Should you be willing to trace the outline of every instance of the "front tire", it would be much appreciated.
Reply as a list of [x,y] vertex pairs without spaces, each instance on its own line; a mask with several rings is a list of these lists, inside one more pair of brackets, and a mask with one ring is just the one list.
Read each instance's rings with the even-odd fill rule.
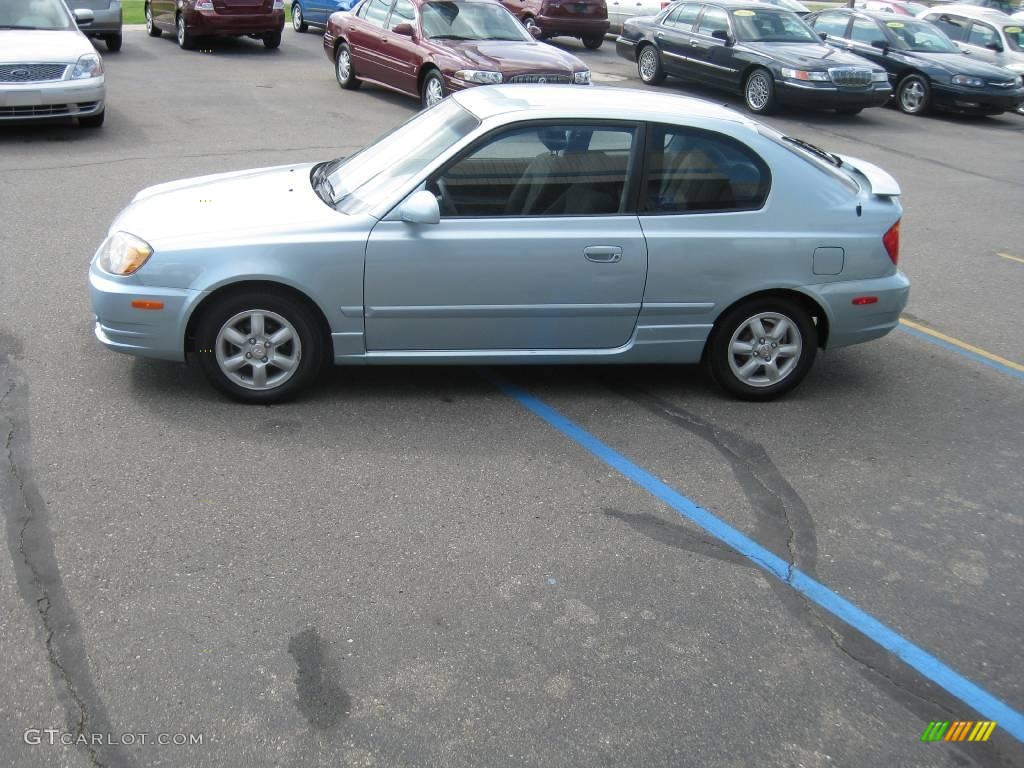
[[147,2],[144,9],[146,30],[150,37],[161,37],[161,30],[154,24],[150,4]]
[[773,77],[769,71],[762,68],[757,68],[748,76],[744,85],[744,95],[746,106],[751,112],[761,115],[768,115],[777,111],[778,106]]
[[301,6],[299,2],[292,2],[291,11],[293,28],[296,32],[303,33],[308,30],[308,25],[304,20]]
[[108,52],[118,52],[121,50],[123,43],[123,36],[120,32],[119,34],[106,36],[104,39]]
[[898,84],[896,98],[897,107],[904,113],[914,115],[923,115],[928,111],[930,104],[930,87],[927,80],[922,75],[908,75]]
[[782,396],[795,388],[807,374],[815,358],[818,344],[817,330],[810,316],[799,304],[785,297],[767,297],[747,301],[734,308],[719,320],[709,341],[707,360],[713,377],[722,388],[736,398],[753,401],[766,401]]
[[600,35],[593,35],[583,36],[582,39],[583,44],[587,49],[596,50],[600,48],[604,41],[604,34]]
[[421,104],[424,109],[429,108],[440,102],[446,96],[443,77],[439,71],[435,69],[431,69],[424,77],[421,87]]
[[274,31],[264,33],[261,38],[264,45],[267,49],[276,49],[280,46],[282,39],[282,30],[276,30]]
[[311,383],[321,368],[324,346],[315,315],[305,303],[291,296],[263,290],[230,295],[218,300],[203,312],[196,329],[196,347],[203,372],[212,385],[232,398],[246,403],[265,404],[280,402],[294,396]]
[[179,14],[176,18],[176,36],[179,47],[184,50],[191,50],[195,44],[195,39],[193,34],[187,28],[185,20],[183,15]]
[[340,87],[349,90],[356,90],[361,86],[361,82],[355,75],[354,67],[352,62],[350,49],[347,43],[341,43],[338,47],[335,54],[335,68],[336,78]]
[[662,66],[659,51],[652,45],[648,44],[641,49],[637,59],[638,73],[641,79],[646,84],[655,85],[661,84],[666,79],[666,75]]

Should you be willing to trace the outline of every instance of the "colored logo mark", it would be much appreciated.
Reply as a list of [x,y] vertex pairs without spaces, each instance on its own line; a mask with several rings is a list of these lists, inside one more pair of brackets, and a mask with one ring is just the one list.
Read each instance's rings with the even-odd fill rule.
[[945,741],[975,741],[980,742],[987,741],[997,724],[995,721],[931,721],[924,731],[920,740],[924,742]]

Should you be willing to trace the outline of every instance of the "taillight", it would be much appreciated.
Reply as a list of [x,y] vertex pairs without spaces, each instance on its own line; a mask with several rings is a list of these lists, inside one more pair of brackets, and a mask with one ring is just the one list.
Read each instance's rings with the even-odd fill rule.
[[899,255],[900,229],[900,220],[897,220],[884,235],[882,239],[885,248],[894,266],[898,263]]
[[670,5],[674,1],[672,0],[662,0],[660,3],[660,9],[663,10]]

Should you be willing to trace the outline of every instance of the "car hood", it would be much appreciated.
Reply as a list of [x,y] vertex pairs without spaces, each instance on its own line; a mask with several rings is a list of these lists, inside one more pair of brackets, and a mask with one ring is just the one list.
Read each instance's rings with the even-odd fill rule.
[[444,47],[449,54],[453,54],[466,63],[466,68],[522,72],[576,71],[586,69],[587,65],[575,56],[548,44],[530,41],[482,41],[448,41]]
[[843,66],[865,66],[875,69],[879,68],[866,59],[823,44],[813,43],[780,43],[761,42],[757,43],[744,43],[747,47],[784,65],[802,69],[818,67]]
[[988,63],[963,53],[924,53],[903,51],[898,54],[906,61],[911,63],[925,62],[932,67],[940,69],[952,75],[959,74],[985,78],[991,80],[1006,81],[1008,77],[1006,70],[1001,67]]
[[77,30],[0,30],[0,63],[75,63],[84,54],[97,52],[92,44],[81,32]]
[[144,239],[157,251],[166,248],[204,247],[214,244],[251,242],[290,231],[311,233],[336,229],[344,217],[322,202],[313,191],[309,179],[312,163],[307,163],[225,173],[180,180],[143,189],[111,224],[110,232],[125,231]]

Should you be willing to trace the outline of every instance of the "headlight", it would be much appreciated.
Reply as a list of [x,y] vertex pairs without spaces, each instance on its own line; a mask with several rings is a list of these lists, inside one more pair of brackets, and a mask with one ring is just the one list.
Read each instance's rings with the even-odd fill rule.
[[82,56],[76,64],[71,75],[72,80],[92,78],[101,76],[103,73],[102,61],[99,55],[95,53],[91,53]]
[[574,84],[591,84],[591,73],[588,69],[583,71],[575,72],[574,75]]
[[112,274],[126,276],[134,273],[146,262],[153,252],[151,246],[140,238],[125,232],[118,231],[107,238],[99,247],[97,264],[104,271]]
[[465,81],[480,84],[499,84],[503,82],[503,76],[501,72],[489,71],[467,70],[455,71],[455,77]]
[[952,79],[952,84],[976,88],[984,87],[985,83],[982,79],[976,77],[964,75],[955,75]]
[[877,71],[872,73],[872,82],[888,82],[888,73],[885,71]]
[[829,74],[824,71],[810,71],[782,68],[781,71],[784,78],[805,81],[815,81],[824,82],[830,80]]

